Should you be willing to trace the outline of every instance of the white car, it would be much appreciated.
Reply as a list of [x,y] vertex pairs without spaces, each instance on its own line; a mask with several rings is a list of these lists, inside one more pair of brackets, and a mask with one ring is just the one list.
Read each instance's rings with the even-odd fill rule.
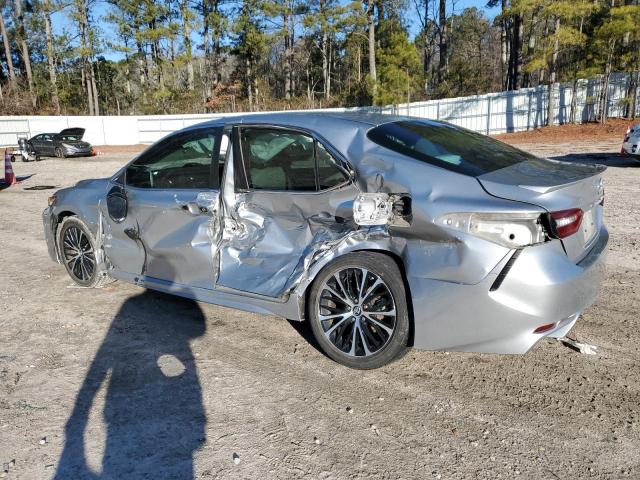
[[640,123],[629,126],[626,132],[621,151],[622,154],[635,155],[640,157]]

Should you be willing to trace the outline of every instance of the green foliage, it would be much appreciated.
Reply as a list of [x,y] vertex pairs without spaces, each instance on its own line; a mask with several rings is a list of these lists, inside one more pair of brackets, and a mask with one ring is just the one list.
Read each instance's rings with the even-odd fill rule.
[[[106,0],[107,8],[97,8],[98,0],[23,0],[23,22],[17,20],[13,0],[0,3],[10,47],[9,55],[18,79],[9,84],[7,56],[0,44],[0,81],[4,97],[0,113],[34,113],[29,100],[25,66],[19,41],[26,39],[39,113],[55,113],[47,44],[52,46],[56,89],[62,113],[89,113],[88,76],[94,73],[100,113],[113,114],[200,112],[226,110],[293,108],[401,103],[438,97],[474,95],[503,89],[506,66],[501,59],[501,37],[515,45],[517,19],[522,27],[516,59],[527,87],[548,82],[553,65],[557,81],[618,70],[640,70],[640,1],[600,0],[506,0],[504,10],[491,22],[480,8],[451,11],[451,2],[447,2],[447,63],[443,80],[439,80],[441,22],[435,0],[378,0],[374,1],[375,50],[377,77],[375,84],[369,74],[369,33],[366,11],[369,2],[337,0],[180,0]],[[48,40],[45,31],[45,14],[49,11],[55,24],[54,35]],[[420,25],[421,31],[412,39],[408,25]],[[490,5],[502,6],[502,0],[489,0]]]
[[414,44],[410,42],[405,31],[401,29],[390,28],[388,32],[381,41],[384,45],[379,51],[377,62],[379,64],[378,71],[379,76],[377,94],[374,100],[376,104],[381,105],[406,102],[407,98],[415,100],[422,85],[422,77],[420,57]]

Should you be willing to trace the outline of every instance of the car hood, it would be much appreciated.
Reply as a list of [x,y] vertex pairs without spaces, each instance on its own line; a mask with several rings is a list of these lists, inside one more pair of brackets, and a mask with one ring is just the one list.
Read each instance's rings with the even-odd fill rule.
[[86,130],[83,128],[76,127],[72,127],[72,128],[63,129],[63,130],[59,132],[59,135],[70,135],[77,136],[79,141],[83,137]]

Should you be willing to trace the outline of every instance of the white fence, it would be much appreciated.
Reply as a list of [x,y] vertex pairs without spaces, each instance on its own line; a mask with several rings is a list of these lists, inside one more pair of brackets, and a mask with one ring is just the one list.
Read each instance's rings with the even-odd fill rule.
[[[548,94],[547,85],[533,88],[474,96],[377,107],[346,108],[330,109],[324,111],[362,111],[400,114],[447,121],[481,133],[490,134],[529,130],[546,124]],[[82,127],[86,129],[85,139],[95,145],[129,145],[154,142],[169,133],[203,121],[238,114],[223,113],[217,114],[164,115],[148,116],[0,116],[0,146],[14,146],[20,137],[31,137],[40,133],[56,132],[68,127]],[[578,80],[576,93],[571,83],[554,85],[554,124],[562,124],[570,121],[572,97],[576,95],[575,118],[578,123],[595,120],[599,114],[599,100],[603,82],[601,76],[592,79]],[[611,75],[608,87],[607,116],[612,117],[624,116],[631,78],[630,73],[616,73]],[[636,102],[635,116],[640,116],[640,97]]]

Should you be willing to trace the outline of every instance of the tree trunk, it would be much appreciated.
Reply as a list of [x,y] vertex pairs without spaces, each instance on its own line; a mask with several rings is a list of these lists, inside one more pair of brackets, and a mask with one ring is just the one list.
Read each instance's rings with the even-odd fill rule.
[[51,0],[46,0],[44,4],[45,35],[46,39],[47,57],[52,102],[56,115],[60,115],[60,106],[57,88],[57,78],[55,65],[53,43],[51,23]]
[[560,26],[560,18],[556,17],[554,21],[554,43],[552,57],[550,64],[549,71],[548,105],[547,122],[548,125],[553,125],[553,120],[555,108],[554,86],[556,82],[557,70],[557,62],[559,51],[559,45],[558,34]]
[[283,14],[283,26],[285,47],[284,50],[284,93],[285,99],[290,100],[291,96],[291,66],[290,62],[291,50],[290,40],[289,25],[289,13],[286,9]]
[[604,75],[600,98],[601,99],[600,106],[600,123],[604,125],[606,123],[608,114],[609,92],[609,82],[612,66],[612,60],[614,52],[615,46],[615,40],[611,40],[609,46],[606,65],[605,70],[605,75]]
[[249,112],[253,111],[253,93],[252,91],[253,87],[252,80],[252,76],[251,61],[248,56],[245,58],[246,77],[247,93],[248,97],[249,107]]
[[638,92],[640,81],[640,71],[638,71],[634,74],[631,74],[634,79],[633,83],[631,105],[629,118],[636,118],[637,105],[638,99]]
[[507,33],[508,27],[507,25],[508,21],[506,17],[506,6],[507,0],[501,0],[501,14],[502,16],[500,24],[501,44],[501,81],[504,89],[508,87],[508,81],[509,73],[506,68],[508,59],[508,37]]
[[99,98],[96,81],[95,75],[95,71],[93,61],[89,65],[90,73],[90,77],[91,87],[93,94],[94,111],[94,115],[100,115],[99,102]]
[[448,70],[448,54],[447,50],[448,46],[448,37],[446,11],[446,0],[439,0],[439,43],[440,55],[438,71],[438,77],[440,84],[446,81]]
[[368,22],[368,33],[369,67],[369,74],[372,84],[372,97],[375,99],[377,91],[376,56],[375,51],[375,30],[374,7],[374,0],[368,0],[367,18]]
[[513,90],[517,90],[521,87],[522,81],[522,68],[523,64],[522,55],[522,47],[524,36],[524,19],[522,14],[518,14],[514,17],[513,44],[511,50],[511,55],[513,59],[512,78],[511,84]]
[[6,60],[9,74],[9,79],[11,83],[15,82],[15,72],[12,59],[9,41],[2,13],[0,11],[0,35],[2,36],[5,55]]
[[425,0],[424,4],[423,31],[424,38],[423,41],[423,72],[426,79],[429,72],[430,66],[430,59],[431,55],[430,48],[430,42],[427,37],[427,27],[429,16],[429,1]]
[[86,62],[83,60],[81,72],[83,88],[85,88],[87,99],[88,115],[93,116],[94,114],[94,110],[93,94],[90,79],[88,73]]
[[[536,44],[536,14],[534,11],[531,16],[531,27],[528,40],[527,51],[527,62],[531,59],[534,53]],[[533,72],[529,72],[523,82],[523,87],[531,87],[533,83],[532,78]]]
[[24,24],[24,18],[22,12],[22,0],[15,0],[15,14],[17,19],[18,41],[24,66],[27,77],[28,85],[31,98],[32,108],[36,108],[37,104],[37,100],[34,87],[29,51],[26,39],[26,30]]
[[327,101],[330,97],[331,93],[331,84],[332,62],[332,56],[333,52],[332,51],[333,43],[330,38],[329,40],[328,57],[328,68],[326,84],[326,93],[325,98]]
[[327,88],[329,72],[328,74],[328,38],[326,30],[323,27],[321,38],[322,69],[323,79],[323,96],[325,99],[328,98],[328,92]]
[[194,91],[194,69],[192,55],[191,40],[190,36],[191,34],[189,5],[187,0],[184,0],[181,5],[182,18],[183,24],[183,38],[187,72],[187,87],[189,91]]

